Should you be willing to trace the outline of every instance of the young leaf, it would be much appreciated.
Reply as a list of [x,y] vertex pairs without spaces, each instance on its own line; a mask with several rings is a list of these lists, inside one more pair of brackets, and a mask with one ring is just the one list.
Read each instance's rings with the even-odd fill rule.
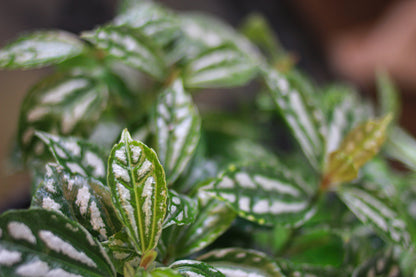
[[168,193],[167,206],[167,210],[165,219],[163,224],[163,228],[166,228],[174,224],[179,226],[184,225],[188,225],[195,221],[198,213],[198,205],[196,201],[184,195],[181,195],[170,189]]
[[205,189],[227,203],[241,216],[249,220],[261,224],[274,225],[278,224],[291,225],[297,225],[309,219],[315,212],[315,207],[311,207],[311,198],[305,190],[306,186],[300,178],[292,176],[286,169],[254,165],[248,166],[237,166],[232,165],[218,178],[206,187]]
[[403,129],[399,127],[394,127],[389,134],[388,138],[386,142],[386,154],[390,157],[396,160],[401,162],[408,168],[416,172],[416,140],[407,132]]
[[100,80],[90,75],[92,74],[84,72],[78,73],[56,74],[45,79],[32,88],[23,103],[21,110],[19,124],[19,142],[26,155],[32,151],[39,155],[43,153],[44,147],[43,143],[34,139],[35,130],[40,130],[54,133],[88,136],[108,103],[108,87]]
[[158,154],[166,172],[168,184],[172,184],[183,171],[191,158],[194,151],[199,141],[201,121],[196,106],[193,104],[192,97],[185,92],[181,80],[178,79],[173,82],[172,86],[166,89],[159,97],[156,107],[156,116],[155,121],[158,149]]
[[72,220],[77,221],[87,229],[92,234],[102,240],[106,240],[112,235],[120,230],[121,226],[113,208],[109,189],[97,180],[77,175],[73,175],[60,166],[49,163],[46,167],[46,173],[43,181],[41,182],[33,196],[31,206],[60,212]]
[[82,33],[82,37],[92,43],[97,47],[106,51],[108,55],[123,62],[132,67],[142,71],[159,80],[163,79],[165,75],[165,69],[161,60],[158,48],[154,45],[138,31],[127,27],[110,26],[100,27],[94,31]]
[[22,37],[0,50],[0,68],[8,68],[13,69],[18,68],[27,69],[56,64],[81,54],[84,50],[84,45],[77,37],[69,33],[62,31],[38,31]]
[[35,134],[47,145],[54,156],[58,164],[64,168],[68,172],[86,177],[92,177],[97,179],[106,184],[106,175],[105,156],[98,147],[86,141],[70,137],[61,137],[38,131]]
[[32,209],[23,211],[13,211],[7,212],[0,216],[0,230],[2,230],[0,244],[0,275],[6,276],[116,276],[114,268],[104,250],[98,242],[80,225],[68,219],[59,213],[40,209]]
[[400,113],[400,102],[398,88],[397,88],[387,72],[383,71],[378,71],[376,75],[376,80],[378,96],[380,104],[380,114],[387,114],[391,113],[395,122],[398,118]]
[[133,242],[134,246],[138,252],[143,254],[156,247],[161,233],[163,222],[166,212],[167,190],[164,170],[160,163],[154,151],[142,143],[132,139],[128,131],[124,129],[119,143],[114,146],[109,157],[108,168],[108,184],[111,189],[113,203],[119,214],[121,220],[126,227],[129,236]]
[[370,159],[378,152],[384,141],[386,136],[386,130],[388,125],[391,120],[391,115],[388,115],[383,118],[373,121],[368,121],[352,130],[344,139],[338,149],[330,154],[325,171],[323,183],[323,188],[335,183],[347,182],[356,178],[358,174],[358,170]]
[[224,87],[228,87],[241,86],[249,82],[257,72],[257,67],[253,62],[233,45],[227,44],[211,49],[202,53],[188,64],[185,70],[184,77],[185,86],[189,88]]
[[191,260],[180,260],[170,265],[170,267],[176,270],[184,276],[188,276],[188,277],[192,276],[203,277],[225,277],[225,275],[223,274],[218,270],[214,267],[209,265],[209,264],[199,261]]
[[355,185],[348,184],[340,187],[337,193],[339,196],[347,206],[362,222],[371,226],[382,236],[393,243],[400,244],[407,247],[409,243],[409,234],[407,231],[406,223],[400,218],[399,214],[392,204],[389,198],[380,190],[375,187],[368,184],[360,187]]
[[272,69],[264,70],[264,77],[267,85],[278,108],[306,156],[315,169],[321,169],[321,161],[324,149],[323,144],[323,139],[325,132],[321,121],[323,118],[320,112],[314,107],[309,106],[308,101],[306,98],[305,92],[298,90],[289,83],[285,76]]
[[[175,270],[170,268],[164,267],[160,267],[158,268],[157,268],[152,271],[151,272],[151,276],[154,277],[180,277],[184,276]],[[199,277],[198,275],[197,277]]]
[[277,263],[263,253],[255,250],[248,250],[237,248],[228,248],[226,249],[214,250],[197,258],[213,266],[223,273],[226,276],[252,276],[275,277],[284,277]]

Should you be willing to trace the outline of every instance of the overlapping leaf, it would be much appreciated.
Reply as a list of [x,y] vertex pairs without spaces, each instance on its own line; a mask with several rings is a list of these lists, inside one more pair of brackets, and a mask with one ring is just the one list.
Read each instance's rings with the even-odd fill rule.
[[225,275],[223,274],[218,270],[214,267],[209,265],[209,264],[199,261],[191,260],[179,260],[169,266],[174,269],[175,269],[184,276],[190,277],[194,276],[203,277],[224,277]]
[[120,230],[121,226],[113,208],[109,189],[100,182],[92,178],[72,174],[60,166],[49,163],[46,167],[46,173],[44,179],[39,185],[33,197],[31,206],[60,212],[72,220],[77,221],[87,229],[93,235],[101,240],[106,240],[112,235]]
[[394,127],[389,134],[388,138],[386,142],[386,152],[388,156],[396,160],[401,162],[405,165],[410,169],[416,171],[416,140],[407,132],[403,129],[399,127]]
[[87,136],[91,131],[108,103],[108,90],[106,85],[100,80],[90,76],[87,72],[77,73],[57,74],[45,79],[33,87],[25,99],[22,106],[19,123],[19,142],[23,149],[27,155],[33,150],[37,154],[43,154],[44,144],[34,138],[34,134],[35,130],[39,130],[67,135],[76,135]]
[[105,156],[98,147],[86,141],[70,137],[61,137],[38,131],[36,134],[50,149],[59,165],[61,165],[68,172],[74,174],[78,174],[85,177],[93,177],[105,184],[106,182],[106,169]]
[[358,170],[370,159],[378,152],[384,141],[386,136],[386,129],[391,119],[391,115],[388,115],[383,118],[373,121],[368,121],[359,126],[354,129],[346,136],[337,150],[331,153],[327,162],[323,184],[325,187],[331,184],[350,181],[356,178],[358,174]]
[[263,253],[255,250],[248,250],[237,248],[228,248],[226,249],[214,250],[198,258],[198,259],[207,263],[213,266],[223,273],[226,276],[246,276],[279,277],[284,277],[282,272],[277,263]]
[[173,183],[183,171],[191,158],[194,151],[199,141],[201,121],[196,107],[193,103],[191,96],[184,91],[183,85],[181,80],[177,78],[170,87],[163,91],[157,102],[156,109],[155,123],[156,129],[158,150],[158,154],[166,172],[167,178],[169,184]]
[[249,166],[232,166],[208,186],[204,189],[231,205],[232,208],[237,211],[239,215],[251,221],[255,221],[261,224],[273,225],[278,224],[297,225],[309,219],[315,212],[315,207],[311,206],[311,198],[305,190],[306,184],[304,184],[301,178],[293,176],[284,168],[251,165]]
[[394,243],[406,246],[409,244],[409,235],[407,231],[406,224],[400,217],[397,211],[391,202],[389,198],[385,196],[383,192],[370,184],[366,184],[365,186],[349,185],[344,185],[338,190],[338,194],[347,206],[363,223],[371,225],[380,235]]
[[190,224],[195,221],[195,219],[198,213],[198,205],[196,201],[184,195],[179,194],[172,190],[169,190],[168,194],[167,205],[167,210],[165,219],[163,224],[163,228],[166,228],[174,224],[179,226],[186,225]]
[[75,276],[116,276],[115,271],[112,264],[104,250],[98,242],[80,225],[68,219],[59,213],[40,209],[31,209],[33,210],[15,211],[8,212],[0,216],[0,228],[1,232],[0,249],[0,274],[3,276]]
[[77,37],[69,33],[62,31],[38,31],[22,37],[0,50],[0,68],[9,68],[13,69],[18,68],[32,68],[59,63],[76,56],[80,54],[84,51],[84,45]]
[[120,216],[123,223],[126,226],[127,232],[133,243],[137,251],[143,254],[147,251],[156,247],[161,233],[163,222],[166,212],[167,190],[164,171],[154,151],[142,143],[132,139],[128,131],[124,129],[119,143],[114,146],[109,157],[108,168],[108,184],[111,189],[113,203]]
[[324,148],[323,139],[325,133],[324,126],[321,121],[323,116],[321,114],[315,107],[309,105],[308,100],[305,98],[304,91],[300,91],[290,85],[286,77],[274,70],[270,69],[264,71],[265,80],[268,87],[277,106],[306,156],[314,168],[319,169],[321,166],[322,157]]
[[93,31],[83,33],[82,37],[89,41],[99,48],[105,50],[107,54],[114,58],[119,60],[132,67],[142,71],[157,79],[163,79],[165,75],[165,70],[162,62],[160,58],[160,54],[157,46],[152,43],[149,39],[142,35],[139,31],[123,26],[111,26],[101,27]]
[[353,272],[352,277],[358,277],[379,276],[398,277],[402,275],[399,263],[394,257],[392,251],[386,251],[386,253],[380,253],[371,258],[364,263],[360,266]]

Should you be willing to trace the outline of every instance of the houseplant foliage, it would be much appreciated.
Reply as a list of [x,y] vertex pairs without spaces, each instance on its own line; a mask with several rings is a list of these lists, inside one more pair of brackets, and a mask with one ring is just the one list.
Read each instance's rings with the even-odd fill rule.
[[[17,135],[18,147],[22,160],[34,173],[32,200],[30,209],[8,211],[0,216],[0,274],[6,276],[415,276],[416,189],[413,185],[416,164],[416,141],[397,125],[399,101],[395,87],[385,73],[377,74],[381,106],[375,106],[359,96],[353,88],[339,84],[320,88],[293,66],[293,58],[281,48],[263,18],[257,15],[249,17],[239,32],[217,19],[203,14],[174,12],[154,2],[142,1],[124,1],[113,21],[77,36],[61,31],[40,31],[24,36],[0,50],[0,67],[4,69],[27,69],[53,65],[56,71],[34,86],[27,95],[22,105]],[[194,101],[195,96],[207,88],[220,88],[225,95],[230,89],[241,90],[250,83],[250,90],[257,90],[254,101],[234,98],[233,113],[226,110],[200,110]],[[389,166],[388,158],[402,162],[410,170],[399,173]],[[285,147],[276,142],[278,137],[286,137]]]

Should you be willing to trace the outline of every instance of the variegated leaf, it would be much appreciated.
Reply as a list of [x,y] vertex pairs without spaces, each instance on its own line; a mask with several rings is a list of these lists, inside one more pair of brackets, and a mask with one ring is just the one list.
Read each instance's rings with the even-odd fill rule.
[[386,143],[386,154],[390,157],[404,164],[408,168],[416,172],[416,139],[403,129],[399,127],[394,127],[389,134]]
[[184,83],[187,88],[225,87],[241,86],[249,82],[257,72],[256,64],[251,61],[248,57],[241,52],[233,45],[229,44],[225,44],[202,53],[197,57],[193,59],[188,63],[184,73]]
[[[172,226],[169,228],[175,228],[172,230],[167,228],[163,235],[163,242],[171,253],[167,253],[172,257],[180,258],[187,256],[204,248],[215,240],[228,229],[235,218],[235,213],[225,204],[215,199],[210,199],[205,203],[203,204],[196,219],[192,224],[181,226]],[[169,247],[173,244],[175,247]],[[178,244],[181,247],[176,247]]]
[[301,178],[293,176],[286,170],[288,169],[254,165],[246,166],[237,166],[232,165],[219,177],[204,189],[227,203],[241,216],[249,220],[262,224],[273,225],[277,224],[292,225],[298,225],[309,219],[315,212],[316,208],[311,206],[311,197],[305,190],[306,184],[304,184]]
[[176,269],[180,274],[181,272],[181,276],[190,277],[225,277],[225,275],[223,274],[218,270],[214,267],[209,265],[209,264],[199,261],[191,260],[179,260],[170,265],[171,268]]
[[111,152],[108,164],[108,184],[111,189],[113,203],[120,216],[121,221],[126,227],[129,236],[138,252],[144,254],[148,251],[156,247],[161,233],[163,222],[166,212],[167,191],[166,182],[164,171],[159,161],[155,152],[142,143],[132,139],[128,131],[124,130],[121,136],[120,142],[114,146]]
[[226,277],[239,276],[273,277],[284,277],[277,263],[263,253],[258,251],[235,248],[228,248],[226,249],[214,250],[205,254],[197,259],[207,263],[213,266],[223,273]]
[[78,174],[85,177],[93,177],[105,184],[106,182],[106,169],[105,156],[97,146],[86,141],[72,137],[61,137],[38,131],[35,134],[47,145],[54,156],[58,164],[71,174]]
[[106,85],[86,72],[81,73],[56,74],[45,79],[33,87],[25,99],[22,106],[19,123],[19,142],[23,150],[27,154],[33,151],[38,155],[42,154],[44,150],[44,144],[33,137],[35,130],[39,130],[57,134],[88,136],[108,103],[108,90]]
[[167,209],[166,216],[164,221],[163,228],[166,228],[174,224],[179,226],[186,225],[190,224],[195,221],[198,213],[198,205],[196,201],[184,195],[179,194],[172,190],[169,190],[168,194],[167,205]]
[[283,273],[288,277],[335,277],[333,276],[340,277],[350,277],[351,273],[346,268],[342,268],[326,266],[315,266],[308,264],[296,264],[292,263],[287,260],[279,259],[278,263]]
[[89,232],[102,241],[109,239],[107,238],[120,230],[121,226],[119,221],[116,215],[111,200],[110,190],[100,182],[92,178],[72,174],[60,166],[49,163],[46,167],[46,173],[44,179],[37,188],[32,199],[31,206],[60,212],[72,220],[77,221],[86,228]]
[[68,219],[59,213],[40,209],[33,209],[22,211],[10,211],[0,216],[0,275],[5,276],[66,276],[70,277],[93,276],[116,276],[114,268],[106,253],[99,243],[80,225]]
[[323,139],[326,132],[323,128],[325,127],[322,123],[323,116],[319,110],[315,107],[310,105],[307,98],[309,96],[304,91],[300,91],[291,85],[285,76],[272,69],[264,70],[264,76],[266,83],[279,110],[292,132],[306,156],[314,168],[319,170],[321,167],[322,158],[324,150]]
[[339,187],[338,194],[347,206],[362,222],[371,226],[383,237],[394,243],[403,245],[406,247],[409,243],[409,232],[408,234],[405,221],[400,218],[399,214],[389,199],[381,190],[367,183],[362,186],[352,185],[350,184]]
[[163,79],[165,75],[165,69],[161,60],[159,51],[157,46],[153,45],[151,41],[143,35],[137,30],[132,29],[125,26],[107,26],[105,27],[101,27],[93,31],[83,33],[82,37],[92,43],[97,47],[106,51],[107,54],[114,58],[119,60],[132,67],[140,70],[148,74],[157,79]]
[[356,269],[351,276],[354,277],[367,277],[372,276],[398,277],[403,276],[400,267],[399,263],[394,257],[392,251],[386,251],[386,253],[381,253],[376,255],[365,262]]
[[388,115],[383,118],[373,121],[368,121],[359,126],[354,129],[346,136],[337,150],[331,153],[328,159],[322,185],[324,189],[333,184],[350,181],[356,178],[358,174],[358,170],[370,159],[377,153],[384,142],[386,135],[386,129],[391,119],[391,115]]
[[155,121],[158,150],[158,154],[166,172],[168,184],[172,184],[183,171],[191,158],[200,138],[200,132],[201,120],[197,109],[192,100],[192,97],[185,92],[181,80],[177,78],[170,87],[163,91],[158,100],[156,106],[156,115]]
[[40,67],[59,63],[81,54],[84,50],[84,45],[75,35],[62,31],[38,31],[24,36],[0,50],[0,68],[22,68],[24,69]]

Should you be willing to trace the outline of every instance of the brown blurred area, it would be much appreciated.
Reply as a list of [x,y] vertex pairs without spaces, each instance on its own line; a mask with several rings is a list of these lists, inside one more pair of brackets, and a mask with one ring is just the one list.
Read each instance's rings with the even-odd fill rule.
[[[256,12],[264,14],[276,32],[283,45],[299,57],[299,66],[321,83],[336,80],[346,80],[360,87],[364,93],[374,95],[374,71],[378,68],[384,68],[392,75],[402,91],[403,109],[401,120],[408,130],[416,135],[416,126],[413,122],[416,98],[416,0],[368,0],[364,1],[352,0],[221,0],[161,0],[163,4],[178,10],[196,10],[208,12],[223,19],[237,27],[249,13]],[[38,29],[62,29],[75,33],[90,29],[111,19],[115,12],[117,0],[14,0],[12,1],[0,1],[0,48],[23,32]],[[13,140],[17,127],[18,114],[21,102],[28,88],[48,72],[44,69],[27,71],[0,71],[0,212],[7,207],[16,207],[27,203],[18,204],[19,199],[29,199],[30,180],[27,175],[13,171],[8,166],[6,157],[11,150]]]

